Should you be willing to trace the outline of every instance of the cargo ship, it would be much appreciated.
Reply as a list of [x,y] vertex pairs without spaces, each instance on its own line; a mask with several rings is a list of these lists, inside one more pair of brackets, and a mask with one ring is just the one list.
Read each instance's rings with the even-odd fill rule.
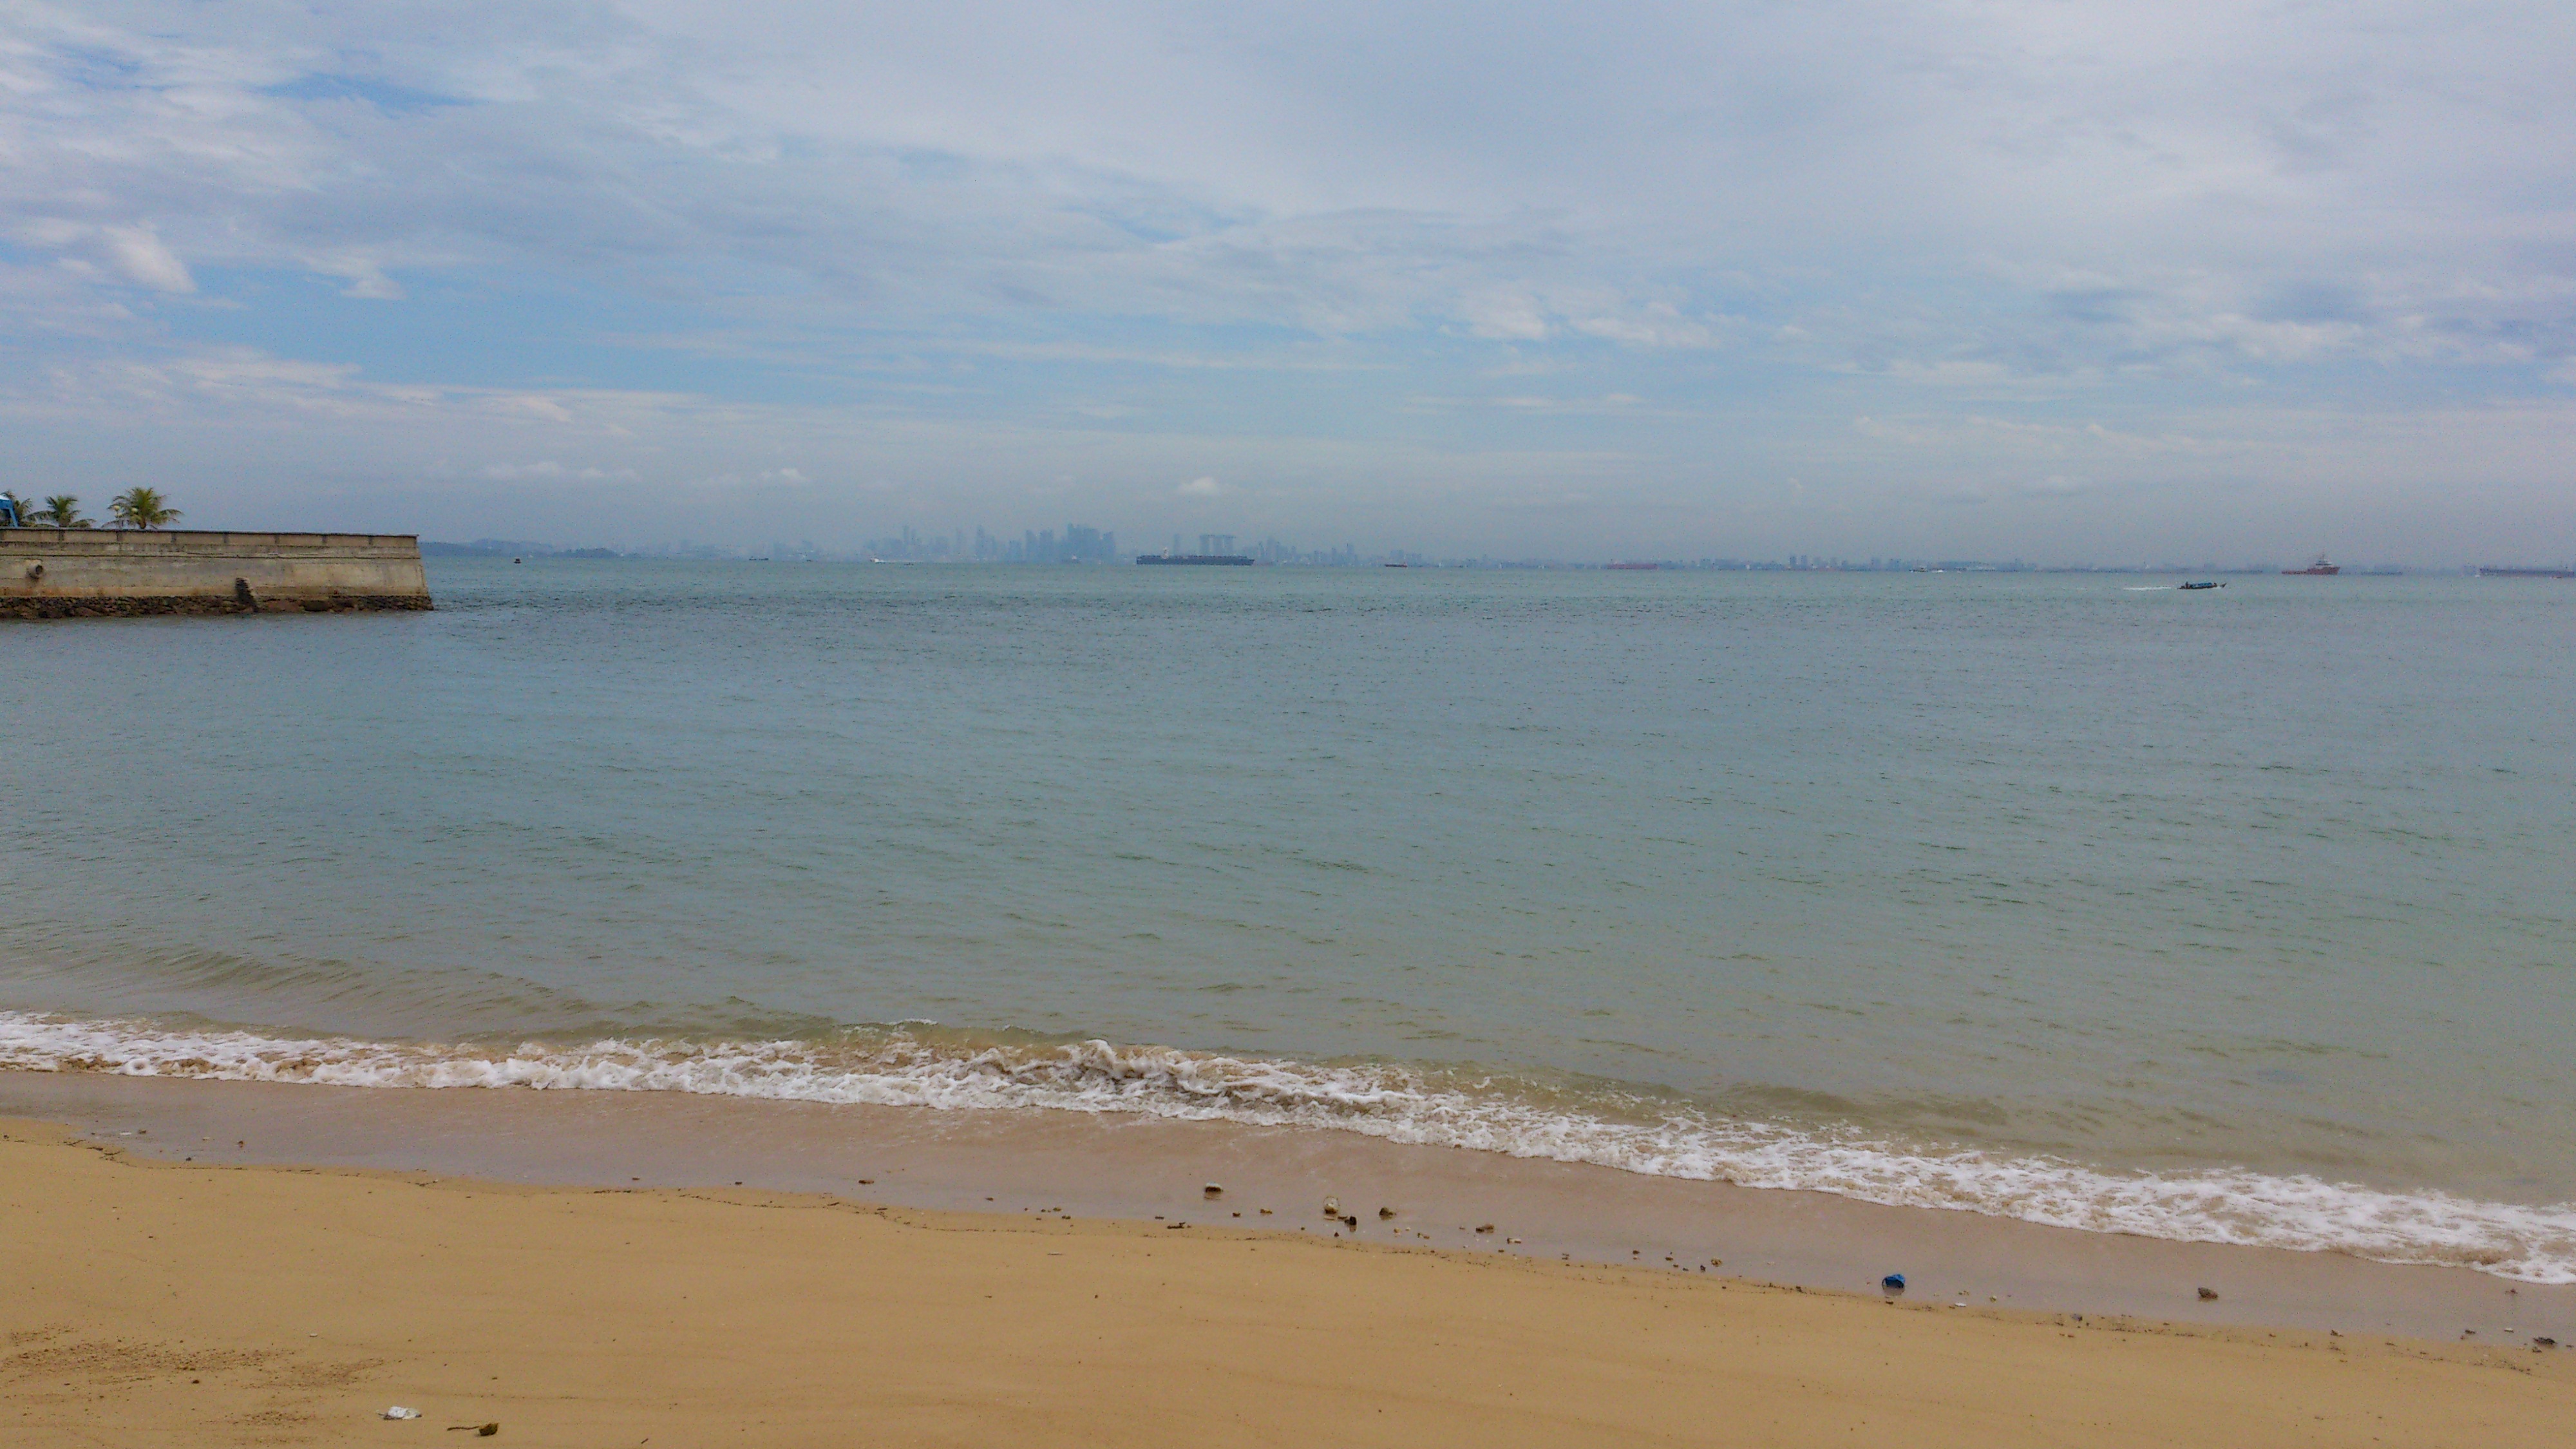
[[2331,563],[2326,555],[2320,554],[2312,564],[2303,569],[2291,569],[2282,571],[2285,576],[2334,576],[2340,573],[2340,567]]
[[2484,565],[2477,569],[2479,577],[2535,577],[2565,579],[2576,578],[2576,568],[2554,568],[2542,566],[2506,566]]
[[1251,566],[1257,562],[1253,556],[1206,554],[1145,554],[1137,556],[1135,562],[1140,565],[1196,565]]

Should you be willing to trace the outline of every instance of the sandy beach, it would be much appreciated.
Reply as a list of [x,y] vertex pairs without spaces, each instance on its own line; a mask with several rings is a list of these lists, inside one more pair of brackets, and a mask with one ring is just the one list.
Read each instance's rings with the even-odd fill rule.
[[[936,1212],[1021,1214],[1051,1209],[1085,1220],[1208,1220],[1276,1233],[1334,1235],[1317,1210],[1327,1196],[1354,1203],[1362,1241],[1469,1249],[1521,1257],[1706,1271],[1716,1258],[1727,1276],[1828,1291],[1871,1293],[1890,1270],[1908,1274],[1911,1297],[2065,1314],[2122,1315],[2209,1327],[2293,1328],[2449,1342],[2471,1332],[2489,1342],[2576,1341],[2576,1285],[2519,1282],[2463,1268],[2376,1262],[2353,1256],[2051,1227],[1972,1213],[1883,1206],[1833,1195],[1642,1175],[1582,1164],[1382,1141],[1352,1134],[1070,1112],[956,1111],[747,1100],[664,1092],[410,1091],[156,1079],[85,1072],[0,1072],[0,1116],[67,1124],[86,1140],[167,1162],[356,1168],[550,1187],[758,1188]],[[1221,1206],[1201,1199],[1210,1180],[1229,1187]]]
[[[1619,1443],[1846,1444],[1886,1435],[1924,1444],[2555,1444],[2576,1412],[2576,1361],[2561,1350],[1963,1308],[1778,1288],[1728,1278],[1163,1223],[894,1208],[761,1189],[554,1189],[404,1173],[148,1162],[21,1120],[0,1128],[0,1334],[8,1439],[29,1445],[446,1442],[452,1426],[490,1424],[519,1444]],[[419,1408],[419,1421],[379,1421],[393,1404]]]

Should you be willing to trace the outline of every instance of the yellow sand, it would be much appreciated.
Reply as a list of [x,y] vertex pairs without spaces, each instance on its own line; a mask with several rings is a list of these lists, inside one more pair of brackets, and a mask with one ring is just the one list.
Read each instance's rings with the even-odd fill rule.
[[[2576,1361],[2568,1353],[2066,1322],[1771,1289],[1703,1277],[1123,1223],[1040,1224],[1019,1216],[935,1215],[763,1192],[536,1190],[379,1174],[141,1164],[68,1142],[58,1128],[6,1123],[0,1141],[0,1442],[11,1446],[281,1443],[456,1445],[474,1437],[446,1426],[498,1421],[506,1445],[1300,1445],[1977,1445],[2566,1445],[2576,1423]],[[424,1410],[418,1422],[377,1421],[395,1403]]]

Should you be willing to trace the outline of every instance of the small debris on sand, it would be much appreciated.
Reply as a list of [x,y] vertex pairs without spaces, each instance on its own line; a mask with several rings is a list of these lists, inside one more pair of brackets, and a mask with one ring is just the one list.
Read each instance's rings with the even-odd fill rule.
[[1495,1230],[1495,1225],[1491,1223],[1487,1223],[1478,1226],[1473,1230],[1479,1234],[1492,1234]]
[[1224,1189],[1220,1184],[1209,1182],[1203,1188],[1203,1196],[1208,1199],[1216,1199],[1223,1197]]
[[2197,1296],[2202,1301],[2216,1301],[2220,1296],[2217,1291],[2205,1286],[2197,1288]]
[[1396,1211],[1390,1207],[1382,1206],[1377,1210],[1377,1215],[1380,1220],[1391,1220],[1397,1216]]

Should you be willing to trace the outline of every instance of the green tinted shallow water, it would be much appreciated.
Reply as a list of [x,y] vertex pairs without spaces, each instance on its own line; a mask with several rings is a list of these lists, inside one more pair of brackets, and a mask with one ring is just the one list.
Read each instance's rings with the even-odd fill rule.
[[434,615],[11,625],[0,702],[18,746],[0,883],[0,1010],[387,1040],[826,1039],[835,1025],[934,1020],[959,1044],[1098,1037],[1280,1061],[1469,1064],[1536,1108],[1745,1116],[1844,1137],[2135,1169],[2249,1169],[2535,1205],[2576,1199],[2576,587],[2544,580],[2250,578],[2191,595],[2116,576],[1087,569],[433,561]]

